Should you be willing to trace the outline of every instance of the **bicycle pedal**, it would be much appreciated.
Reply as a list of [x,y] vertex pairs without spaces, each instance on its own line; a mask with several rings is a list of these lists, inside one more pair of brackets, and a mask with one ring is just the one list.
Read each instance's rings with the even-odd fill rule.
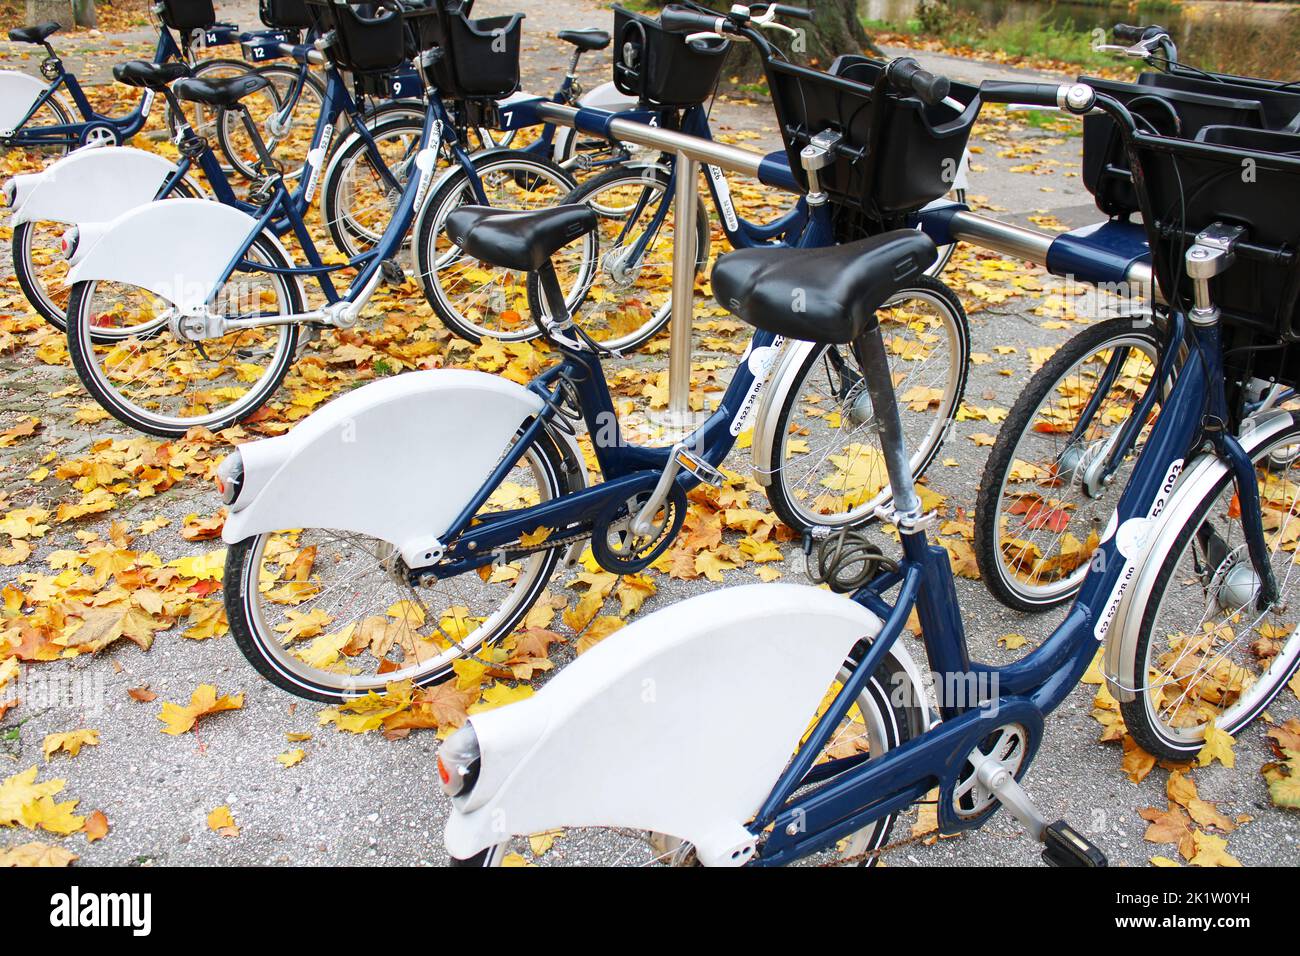
[[382,262],[380,267],[383,274],[383,279],[387,284],[394,285],[400,285],[404,283],[406,279],[405,273],[401,267],[396,261],[389,259]]
[[680,467],[692,474],[698,480],[715,488],[721,488],[725,483],[727,477],[717,468],[693,453],[681,448],[676,454],[676,459]]
[[1042,839],[1045,845],[1041,855],[1046,864],[1056,867],[1107,867],[1108,863],[1104,852],[1063,820],[1059,820],[1043,828]]

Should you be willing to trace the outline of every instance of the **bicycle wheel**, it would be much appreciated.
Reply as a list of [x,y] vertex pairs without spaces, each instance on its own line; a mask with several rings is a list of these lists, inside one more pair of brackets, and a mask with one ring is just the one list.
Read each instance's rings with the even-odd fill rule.
[[[1148,423],[1135,437],[1132,448],[1109,479],[1101,471],[1135,406],[1151,386],[1159,363],[1160,337],[1150,324],[1119,317],[1090,327],[1065,342],[1030,380],[999,431],[981,478],[974,524],[974,549],[983,582],[1001,603],[1021,611],[1043,611],[1071,599],[1081,586],[1088,564],[1132,470],[1150,427]],[[1084,415],[1094,405],[1086,427],[1080,427]]]
[[[526,274],[513,272],[468,256],[446,237],[443,227],[447,216],[461,205],[477,203],[471,175],[464,168],[451,171],[436,189],[421,217],[415,248],[419,273],[427,299],[441,320],[456,334],[476,344],[484,338],[521,342],[539,334],[530,318]],[[473,175],[479,180],[488,205],[502,209],[525,210],[553,207],[574,189],[574,180],[551,160],[524,152],[501,149],[473,157]],[[589,278],[594,260],[595,240],[590,234],[564,248],[551,259],[571,309],[576,305]]]
[[[664,201],[672,204],[672,196],[667,196],[668,172],[657,165],[642,168],[620,167],[601,174],[579,186],[563,201],[567,204],[588,204],[598,215],[593,262],[588,267],[589,282],[582,288],[582,297],[570,313],[593,339],[614,350],[633,350],[657,334],[671,318],[671,289],[675,219],[671,204],[661,222],[655,223]],[[703,270],[708,261],[710,244],[709,218],[701,198],[696,217],[696,273]],[[545,310],[537,277],[528,277],[528,303],[533,315]]]
[[[30,304],[46,321],[60,331],[66,331],[66,311],[71,291],[64,283],[70,266],[62,254],[61,240],[70,227],[68,223],[43,221],[28,221],[14,227],[11,248],[15,273],[22,291]],[[167,198],[196,198],[198,194],[186,180],[180,180]]]
[[[889,497],[887,474],[865,381],[850,346],[820,346],[812,349],[793,377],[774,424],[768,457],[757,465],[772,477],[766,493],[775,512],[786,524],[800,532],[816,527],[842,528],[864,524]],[[939,281],[923,275],[913,286],[899,291],[878,313],[899,401],[905,446],[910,449],[913,475],[919,479],[937,455],[964,395],[970,347],[967,317],[956,295]],[[774,382],[771,387],[781,389],[784,383]]]
[[[94,399],[120,421],[136,430],[163,437],[179,437],[197,425],[216,431],[236,423],[256,411],[276,391],[292,363],[300,331],[298,324],[268,325],[229,331],[221,336],[194,343],[180,336],[172,322],[173,310],[164,300],[141,288],[105,281],[87,281],[74,284],[69,305],[68,346],[75,371]],[[303,311],[300,288],[292,277],[270,272],[237,272],[210,301],[217,313],[233,316],[296,314]],[[284,268],[291,265],[275,243],[260,235],[246,253],[250,261]]]
[[[411,173],[423,130],[423,120],[397,115],[383,120],[367,130],[374,144],[373,150],[359,132],[353,131],[337,147],[326,169],[322,187],[321,212],[332,241],[342,254],[350,258],[369,250],[379,241],[394,213],[403,188]],[[395,181],[395,186],[380,168],[381,161]]]
[[[410,584],[405,563],[389,543],[348,532],[309,528],[259,534],[236,544],[228,551],[225,576],[227,617],[241,652],[264,677],[293,695],[337,703],[405,678],[426,685],[453,677],[452,662],[510,635],[545,588],[563,548],[541,551],[417,587]],[[545,433],[527,451],[482,509],[481,514],[533,505],[570,492],[561,453]]]
[[[659,864],[675,866],[697,865],[693,845],[670,835],[613,828],[574,828],[540,835],[542,843],[526,837],[512,839],[493,846],[468,859],[451,859],[452,866],[479,867],[527,864],[568,866],[645,866]],[[896,692],[902,672],[891,658],[866,682],[854,706],[833,733],[814,766],[836,759],[862,757],[876,759],[907,742],[920,727]],[[876,866],[880,857],[872,854],[886,844],[896,816],[890,814],[861,829],[826,853],[828,863],[835,859],[856,860],[862,866]],[[865,640],[854,647],[809,723],[823,714],[845,682],[850,679],[870,645]]]
[[1165,514],[1186,513],[1179,496],[1199,496],[1180,532],[1144,558],[1161,568],[1150,590],[1134,595],[1125,615],[1142,615],[1131,672],[1139,676],[1135,699],[1120,704],[1125,726],[1144,750],[1160,758],[1185,761],[1202,747],[1209,723],[1233,735],[1267,706],[1300,666],[1300,570],[1296,560],[1300,526],[1300,465],[1294,452],[1300,439],[1300,420],[1293,413],[1291,422],[1251,453],[1263,509],[1267,550],[1280,590],[1278,602],[1262,612],[1254,604],[1259,582],[1247,553],[1235,484],[1227,471],[1208,487],[1179,486]]
[[[310,73],[304,78],[298,95],[285,122],[280,122],[280,114],[299,81],[299,69],[295,66],[272,64],[253,71],[269,80],[274,97],[264,96],[246,98],[243,102],[266,146],[268,152],[280,165],[287,179],[292,180],[301,176],[324,102],[324,85],[319,78]],[[244,125],[240,111],[221,109],[214,125],[217,143],[222,154],[237,173],[250,181],[259,178],[257,151]]]

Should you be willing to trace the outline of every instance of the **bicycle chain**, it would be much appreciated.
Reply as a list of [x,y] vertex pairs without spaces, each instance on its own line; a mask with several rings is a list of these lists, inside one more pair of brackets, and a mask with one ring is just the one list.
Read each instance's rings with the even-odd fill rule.
[[878,857],[890,851],[925,841],[927,839],[938,836],[937,831],[927,831],[927,832],[907,837],[874,850],[868,850],[853,856],[818,864],[819,868],[846,866],[861,862],[874,857]]
[[[591,531],[583,531],[556,538],[549,538],[535,545],[525,545],[519,540],[509,545],[503,546],[497,550],[502,557],[530,554],[565,547],[578,541],[585,540],[591,536]],[[486,660],[476,652],[467,648],[445,631],[439,622],[434,624],[439,634],[461,653],[462,657],[470,659],[490,668],[499,667],[499,662]],[[480,647],[486,646],[480,643]]]

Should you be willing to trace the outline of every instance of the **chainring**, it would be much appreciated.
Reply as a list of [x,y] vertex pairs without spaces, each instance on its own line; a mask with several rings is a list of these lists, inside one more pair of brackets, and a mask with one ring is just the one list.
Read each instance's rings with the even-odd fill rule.
[[644,536],[633,535],[630,527],[631,522],[652,494],[650,490],[639,492],[625,500],[612,502],[595,518],[591,542],[593,556],[606,571],[619,574],[637,573],[648,566],[671,546],[682,526],[688,506],[686,496],[680,485],[674,482],[664,503],[656,517],[652,531]]

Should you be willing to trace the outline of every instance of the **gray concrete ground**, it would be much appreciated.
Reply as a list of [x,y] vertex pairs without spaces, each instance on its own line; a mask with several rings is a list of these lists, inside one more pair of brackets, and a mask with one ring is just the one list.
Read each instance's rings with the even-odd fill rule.
[[[62,799],[79,798],[82,813],[98,808],[107,815],[112,831],[99,842],[0,828],[0,851],[36,838],[68,848],[86,863],[118,865],[243,864],[436,864],[446,861],[440,837],[448,803],[433,786],[434,733],[420,730],[399,741],[317,727],[318,705],[296,700],[265,683],[241,658],[230,636],[195,642],[164,631],[147,653],[124,641],[93,657],[33,665],[29,670],[102,681],[103,710],[19,707],[0,723],[0,779],[40,763],[44,735],[85,726],[99,729],[102,741],[74,758],[58,755],[39,774],[68,780]],[[1175,856],[1173,848],[1143,842],[1142,807],[1164,807],[1166,772],[1158,768],[1137,786],[1123,776],[1119,745],[1097,743],[1101,729],[1090,715],[1095,688],[1080,686],[1053,717],[1026,786],[1049,818],[1065,817],[1103,846],[1114,864],[1141,866],[1153,855]],[[72,421],[77,407],[87,403],[70,368],[46,366],[23,350],[0,356],[0,430],[34,413],[47,425],[38,440],[0,449],[0,495],[9,495],[8,508],[76,499],[65,483],[32,484],[24,478],[48,451],[65,459],[99,436],[132,437],[110,420],[87,426]],[[1050,215],[1073,226],[1096,218],[1077,175],[1078,138],[1030,126],[1011,131],[982,128],[972,142],[978,151],[971,190],[988,209],[1019,222]],[[1246,814],[1253,819],[1231,835],[1228,849],[1247,865],[1295,865],[1300,856],[1300,817],[1271,807],[1260,767],[1271,758],[1261,726],[1239,736],[1235,770],[1215,765],[1194,774],[1201,795],[1230,817]],[[974,367],[967,395],[975,404],[1009,406],[1026,378],[1026,348],[1058,344],[1068,332],[1043,330],[1032,295],[971,311],[974,351],[994,355],[993,362]],[[608,22],[610,14],[591,0],[480,0],[481,12],[527,8],[526,86],[539,91],[553,87],[563,63],[559,45],[546,37],[560,27]],[[914,844],[887,856],[888,865],[1020,865],[1037,863],[1038,849],[1011,819],[1001,815],[980,832],[930,845]],[[973,656],[1002,664],[1021,654],[997,646],[998,637],[1016,631],[1038,645],[1056,618],[1029,617],[1003,609],[976,580],[957,580]],[[190,544],[176,534],[188,513],[208,514],[217,506],[208,484],[190,480],[121,514],[133,526],[162,514],[171,525],[139,539],[134,547],[155,549],[165,560],[210,549],[212,543]],[[979,421],[958,423],[944,454],[956,467],[936,466],[929,480],[951,509],[970,508],[986,453],[970,437],[991,427]],[[245,693],[243,709],[200,722],[197,735],[162,736],[157,716],[162,701],[185,702],[196,684]],[[769,149],[778,145],[767,106],[734,100],[718,105],[714,127],[722,134],[752,131]],[[107,523],[93,518],[57,527],[39,546],[33,562],[0,570],[6,584],[24,570],[48,570],[41,562],[56,548],[78,546],[74,531],[106,531]],[[960,79],[1023,76],[1021,71],[921,53],[922,63]],[[716,586],[705,580],[681,581],[661,576],[643,614]],[[219,836],[206,825],[207,813],[228,804],[241,831],[237,837]],[[1026,159],[997,155],[1011,146],[1037,145],[1041,175],[1010,171]],[[14,282],[0,279],[0,314],[16,314],[24,307]],[[1300,714],[1300,702],[1286,690],[1270,712],[1278,722]],[[608,75],[605,55],[588,56],[584,75],[594,84]],[[252,3],[221,4],[218,11],[252,24]],[[274,758],[298,745],[307,751],[306,760],[286,770]],[[126,691],[146,684],[159,697],[154,703],[136,703]],[[754,581],[747,570],[727,572],[727,585]],[[797,558],[779,566],[789,580],[800,580]],[[745,452],[735,452],[727,465],[741,472],[749,465]],[[1016,355],[995,355],[996,345],[1016,345]],[[292,733],[312,733],[309,743],[288,743]],[[631,361],[662,367],[662,354]]]

